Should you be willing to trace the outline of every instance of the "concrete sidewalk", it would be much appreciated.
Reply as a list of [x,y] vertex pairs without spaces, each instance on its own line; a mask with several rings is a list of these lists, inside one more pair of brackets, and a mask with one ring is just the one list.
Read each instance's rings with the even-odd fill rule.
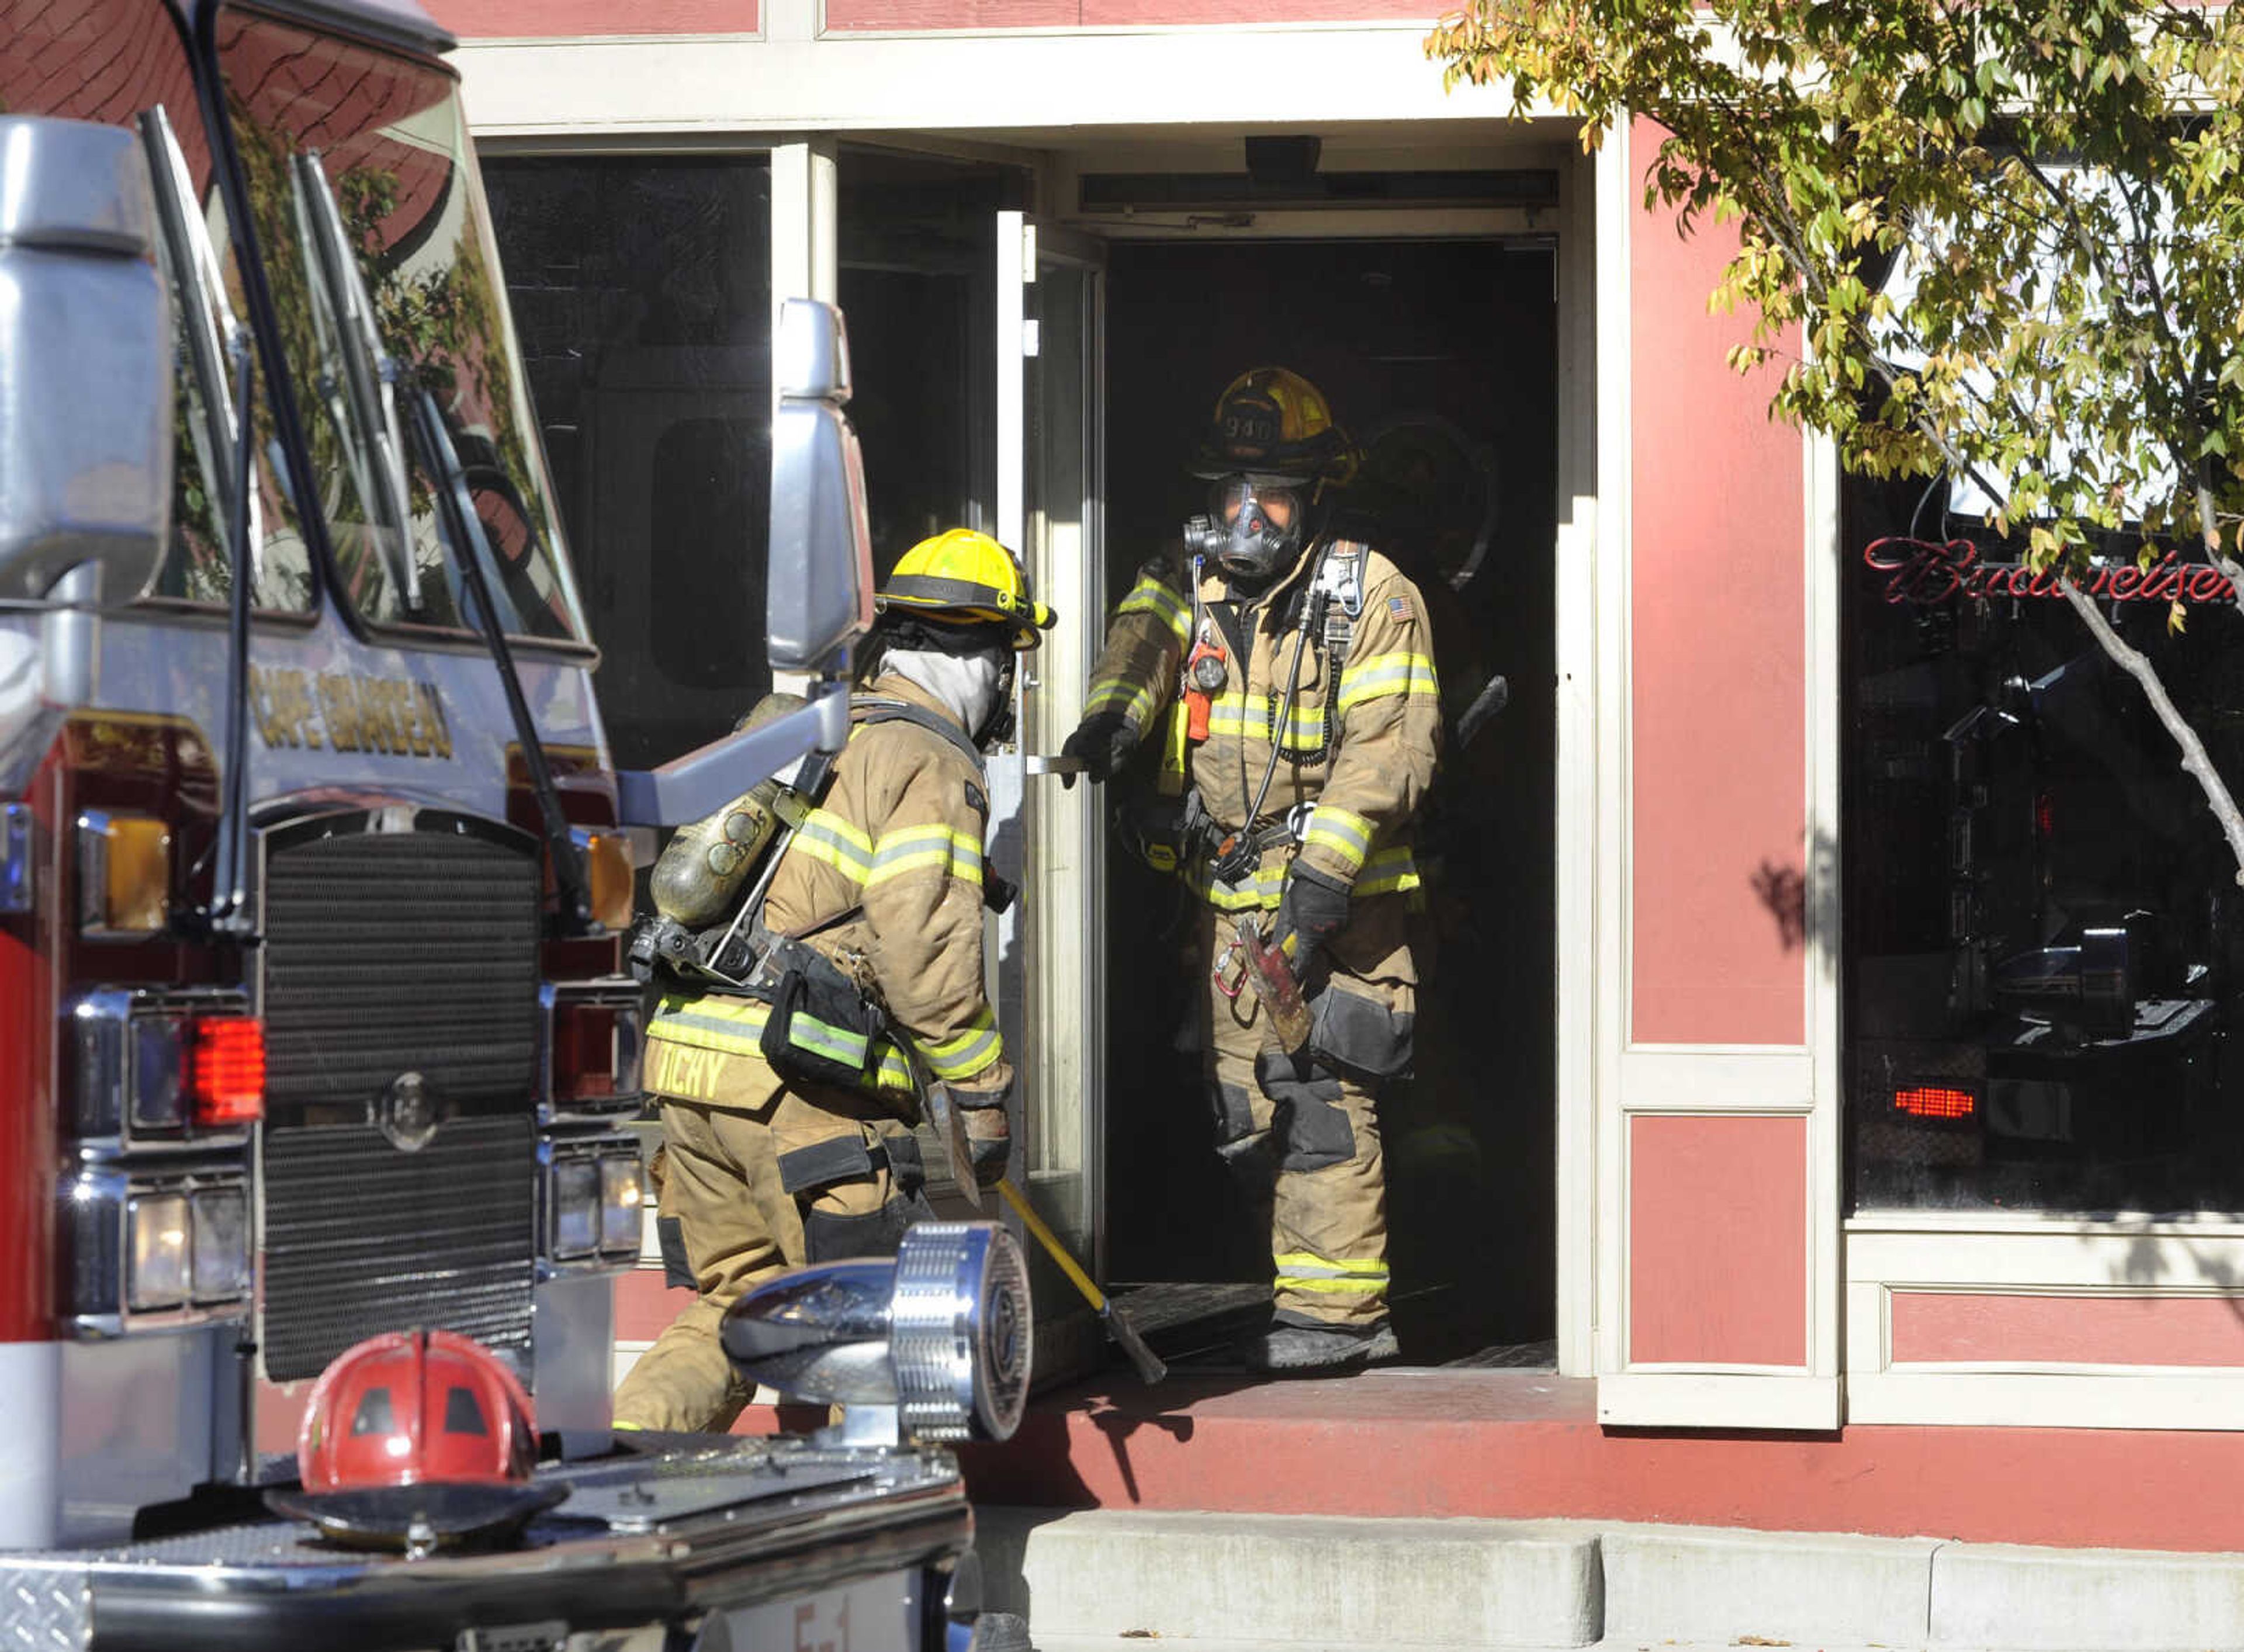
[[1890,1649],[1890,1652],[2244,1652],[2244,1555],[2045,1548],[1958,1541],[1570,1520],[1398,1518],[981,1507],[976,1512],[990,1606],[1025,1615],[1038,1652],[1119,1652],[1119,1642],[1187,1640],[1208,1652],[1298,1652],[1478,1647],[1515,1649],[1771,1646]]

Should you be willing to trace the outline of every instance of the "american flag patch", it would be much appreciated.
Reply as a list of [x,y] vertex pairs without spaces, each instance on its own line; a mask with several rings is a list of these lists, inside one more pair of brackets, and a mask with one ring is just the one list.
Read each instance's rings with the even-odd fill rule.
[[1406,620],[1411,617],[1412,609],[1408,599],[1400,596],[1390,596],[1387,600],[1387,606],[1391,616],[1399,620]]

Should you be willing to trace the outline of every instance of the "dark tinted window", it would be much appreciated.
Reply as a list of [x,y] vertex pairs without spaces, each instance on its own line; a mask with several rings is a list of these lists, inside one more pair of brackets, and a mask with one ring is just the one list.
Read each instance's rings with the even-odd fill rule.
[[[2137,682],[2111,660],[2051,582],[2019,568],[2019,546],[1909,492],[1888,499],[1862,487],[1850,510],[1844,604],[1847,649],[1845,867],[1851,1182],[1855,1206],[2096,1212],[2244,1209],[2244,1073],[2233,1032],[2244,984],[2244,924],[2234,863],[2200,791]],[[2124,543],[2092,582],[2120,634],[2148,656],[2231,788],[2244,781],[2244,620],[2217,571],[2160,551],[2146,574]]]
[[769,457],[770,217],[767,164],[760,155],[707,158],[494,158],[485,166],[494,220],[563,516],[567,521],[593,635],[603,653],[596,685],[618,762],[636,767],[659,762],[727,731],[767,686],[762,592]]

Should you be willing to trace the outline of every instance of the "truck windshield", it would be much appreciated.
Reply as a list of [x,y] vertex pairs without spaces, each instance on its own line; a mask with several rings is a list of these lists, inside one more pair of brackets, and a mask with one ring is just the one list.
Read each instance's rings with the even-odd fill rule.
[[[250,10],[224,14],[217,36],[227,108],[247,174],[252,209],[316,477],[340,599],[374,626],[472,629],[455,556],[446,550],[433,478],[399,444],[389,409],[426,388],[441,408],[496,562],[494,602],[508,630],[531,640],[583,641],[585,638],[497,270],[488,220],[454,80],[442,66],[303,28]],[[328,260],[337,223],[356,267],[357,293]]]

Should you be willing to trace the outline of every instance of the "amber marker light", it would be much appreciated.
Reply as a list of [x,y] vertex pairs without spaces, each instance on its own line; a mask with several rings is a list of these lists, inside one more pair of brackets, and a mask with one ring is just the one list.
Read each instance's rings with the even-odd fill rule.
[[262,1117],[266,1076],[266,1048],[262,1022],[253,1017],[198,1017],[193,1024],[192,1103],[193,1121],[206,1127],[254,1123]]
[[163,932],[169,926],[172,834],[167,822],[147,816],[88,811],[78,819],[81,928],[89,934],[144,935]]
[[631,926],[634,900],[634,870],[630,843],[623,834],[613,832],[578,833],[578,845],[585,871],[591,917],[611,931],[622,931]]

